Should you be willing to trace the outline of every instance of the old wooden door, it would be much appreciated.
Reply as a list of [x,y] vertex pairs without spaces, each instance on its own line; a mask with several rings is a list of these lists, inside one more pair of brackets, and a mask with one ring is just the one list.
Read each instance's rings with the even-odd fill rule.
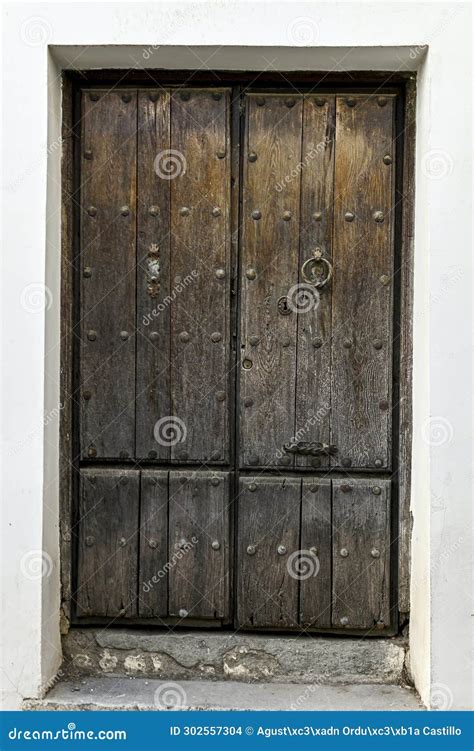
[[76,517],[75,602],[78,621],[112,619],[188,625],[231,625],[242,628],[392,632],[395,625],[391,520],[396,516],[392,495],[393,333],[395,94],[241,93],[227,88],[83,89],[81,96],[79,267],[78,425],[80,449]]

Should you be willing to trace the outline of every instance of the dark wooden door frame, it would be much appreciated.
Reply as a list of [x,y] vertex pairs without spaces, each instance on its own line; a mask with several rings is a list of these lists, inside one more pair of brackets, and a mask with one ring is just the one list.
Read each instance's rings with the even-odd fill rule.
[[[61,362],[60,381],[60,517],[61,619],[61,630],[66,632],[71,621],[72,565],[75,517],[74,513],[75,479],[78,456],[78,445],[76,433],[78,397],[76,392],[75,359],[76,323],[78,319],[76,288],[78,267],[78,218],[79,196],[78,150],[80,145],[78,95],[81,87],[94,85],[109,88],[116,86],[214,86],[231,85],[236,88],[235,94],[255,90],[286,90],[337,92],[397,93],[397,163],[394,284],[395,292],[394,340],[399,342],[394,348],[394,398],[399,407],[394,412],[394,461],[392,475],[395,479],[392,523],[394,546],[392,551],[399,564],[394,569],[394,592],[398,592],[399,627],[403,627],[409,616],[410,556],[412,522],[410,510],[412,422],[412,338],[413,260],[416,83],[415,74],[353,72],[349,74],[240,72],[146,71],[100,70],[102,71],[63,72],[62,179],[61,329],[60,334]],[[239,128],[238,107],[232,121],[234,140]],[[234,166],[239,155],[238,151],[233,156]]]

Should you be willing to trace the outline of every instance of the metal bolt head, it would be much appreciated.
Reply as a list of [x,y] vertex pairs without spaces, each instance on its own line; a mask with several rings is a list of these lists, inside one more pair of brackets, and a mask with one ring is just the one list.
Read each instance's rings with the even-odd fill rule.
[[93,458],[95,458],[97,455],[97,449],[93,446],[92,446],[88,448],[88,457]]
[[327,102],[326,98],[320,97],[316,97],[315,101],[316,105],[320,107],[324,106]]
[[126,540],[124,537],[121,537],[118,542],[118,543],[120,547],[124,547],[125,546],[127,541]]
[[345,211],[344,217],[345,221],[350,222],[352,222],[353,221],[355,217],[354,213],[347,211],[346,213]]
[[383,399],[379,401],[379,408],[383,411],[384,411],[388,410],[389,406],[389,404],[388,400],[384,399]]
[[343,342],[343,347],[347,349],[348,349],[352,347],[352,341],[349,339],[345,339]]
[[323,342],[321,338],[314,338],[312,342],[312,346],[316,349],[318,349],[322,346]]
[[377,100],[378,105],[382,107],[386,105],[387,103],[387,99],[388,98],[380,96],[382,97],[378,97]]
[[393,162],[391,155],[387,154],[383,156],[383,163],[387,165],[388,165],[392,164],[392,160]]
[[341,492],[346,493],[352,492],[351,491],[352,489],[350,485],[348,484],[344,484],[340,486]]
[[188,216],[190,212],[189,208],[185,206],[184,206],[179,209],[179,214],[182,216]]
[[121,98],[124,103],[129,103],[131,100],[131,94],[127,93],[125,94],[123,94]]
[[93,154],[92,155],[92,150],[88,149],[85,149],[83,155],[86,160],[92,160]]
[[222,97],[222,93],[216,91],[212,93],[212,99],[216,101],[219,101]]
[[154,341],[158,341],[159,337],[159,336],[158,332],[151,332],[149,336],[150,340]]
[[88,207],[87,212],[89,216],[94,217],[97,215],[97,208],[93,206],[89,206],[91,207]]
[[248,458],[248,464],[252,466],[255,466],[259,464],[259,459],[258,455],[250,455]]
[[214,540],[211,544],[212,549],[217,551],[221,548],[220,543],[218,540]]
[[341,617],[340,620],[340,624],[343,626],[347,626],[349,623],[349,619],[346,617]]
[[225,277],[225,271],[223,268],[219,268],[215,270],[215,275],[217,279],[224,279]]
[[322,212],[318,211],[313,213],[313,219],[316,221],[322,221]]
[[290,221],[292,217],[292,215],[290,211],[284,211],[283,216],[283,220],[286,221]]
[[374,466],[378,468],[383,466],[383,461],[380,459],[375,459],[374,464]]
[[285,105],[289,108],[291,108],[295,105],[296,101],[294,98],[287,98],[285,101]]
[[282,544],[278,546],[277,551],[278,555],[285,555],[287,552],[287,548],[283,545]]
[[129,215],[130,214],[130,210],[129,207],[124,205],[124,206],[121,207],[120,211],[121,215],[125,217]]
[[184,331],[179,334],[179,340],[184,343],[186,343],[190,341],[190,336],[188,332]]
[[378,559],[380,556],[380,551],[376,548],[372,548],[371,552],[371,556],[376,559]]
[[148,213],[152,216],[156,216],[159,214],[159,210],[158,206],[154,205],[153,205],[149,207]]
[[226,156],[226,151],[224,150],[220,150],[216,152],[217,157],[220,159],[224,159]]
[[348,457],[344,457],[341,461],[341,465],[346,468],[350,467],[352,463],[352,460]]
[[254,220],[259,220],[261,217],[261,212],[258,210],[254,210],[251,215]]
[[153,549],[156,549],[157,547],[157,541],[154,539],[150,539],[148,542],[149,547]]
[[390,278],[388,275],[384,274],[380,276],[380,281],[382,285],[387,286],[390,282]]
[[242,367],[245,369],[251,369],[253,365],[252,361],[250,359],[246,358],[245,358],[242,363]]
[[95,538],[92,536],[87,536],[85,539],[85,545],[89,547],[93,546],[95,541]]
[[347,549],[346,548],[342,548],[341,547],[340,552],[341,557],[348,557],[349,553]]
[[255,346],[256,346],[259,344],[260,340],[259,336],[255,335],[251,335],[249,338],[249,341],[250,345]]
[[157,452],[154,450],[150,450],[148,453],[148,458],[153,460],[157,458]]
[[225,400],[226,396],[225,391],[217,391],[216,394],[216,400],[220,402],[226,401]]
[[373,218],[376,223],[383,223],[384,221],[384,215],[382,211],[377,211],[373,213]]
[[352,97],[348,97],[347,99],[346,97],[346,102],[347,106],[352,107],[354,107],[356,103],[356,99]]
[[211,481],[211,485],[216,487],[220,485],[220,478],[218,477],[212,477],[210,483]]
[[120,339],[124,341],[126,341],[129,337],[130,335],[128,331],[123,330],[123,331],[120,332]]
[[95,92],[90,92],[89,95],[89,99],[94,102],[98,101],[99,99],[99,94],[98,94]]
[[265,104],[265,98],[260,96],[258,97],[256,97],[256,102],[257,106],[264,106]]
[[379,339],[374,339],[373,342],[373,347],[377,350],[381,350],[383,346],[383,342]]
[[91,391],[87,390],[83,392],[83,397],[86,401],[90,400],[92,395]]
[[258,158],[257,154],[253,151],[250,151],[248,155],[248,161],[252,162],[256,162]]
[[90,341],[95,341],[97,337],[97,334],[95,330],[89,330],[87,333],[87,339]]
[[253,545],[249,545],[246,549],[247,554],[251,556],[256,554],[256,547]]
[[185,609],[183,608],[178,611],[179,618],[186,618],[188,615],[188,611]]
[[218,207],[214,207],[212,211],[212,215],[213,217],[217,217],[221,216],[221,209]]
[[248,486],[248,490],[251,492],[255,492],[257,488],[257,485],[254,483],[250,483]]
[[252,280],[254,280],[256,277],[257,276],[256,271],[254,268],[248,268],[246,271],[246,275],[247,279]]
[[83,276],[86,278],[90,278],[92,275],[92,271],[90,267],[85,267],[83,270]]
[[380,495],[381,493],[381,488],[378,486],[373,486],[372,489],[372,493],[375,495]]
[[313,546],[309,548],[310,552],[313,556],[317,556],[318,554],[318,549],[315,547]]
[[385,628],[385,623],[382,621],[377,621],[376,624],[376,628],[377,630],[381,630]]
[[318,487],[318,486],[314,484],[315,485],[311,485],[309,489],[311,493],[317,493],[319,488]]
[[222,334],[219,332],[213,332],[210,337],[212,342],[216,343],[222,340]]
[[291,342],[291,338],[289,337],[284,337],[281,342],[282,346],[282,347],[286,348],[290,346]]
[[252,398],[250,397],[248,397],[244,399],[244,406],[248,408],[253,406],[254,402]]
[[157,92],[153,92],[149,94],[149,100],[153,102],[154,102],[158,101],[159,97],[159,93]]

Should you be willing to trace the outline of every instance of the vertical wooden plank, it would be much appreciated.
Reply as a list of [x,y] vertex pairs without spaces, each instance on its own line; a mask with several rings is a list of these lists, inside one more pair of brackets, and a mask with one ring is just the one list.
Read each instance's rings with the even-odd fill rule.
[[79,535],[78,558],[78,583],[75,597],[79,616],[134,617],[137,612],[138,526],[139,510],[139,472],[131,470],[86,469],[80,471]]
[[311,478],[304,478],[302,482],[301,545],[301,555],[295,561],[295,570],[299,571],[300,589],[300,622],[303,627],[331,627],[331,601],[332,597],[331,582],[332,557],[331,496],[331,481],[327,479]]
[[171,148],[183,166],[179,176],[171,183],[171,384],[172,414],[184,423],[180,428],[180,441],[171,447],[172,461],[226,463],[229,458],[229,408],[231,400],[230,377],[230,318],[229,314],[230,280],[230,175],[231,161],[229,136],[230,107],[228,90],[181,90],[171,96]]
[[138,601],[138,614],[143,617],[158,617],[167,615],[168,601],[168,569],[169,565],[168,546],[168,471],[145,470],[141,472],[140,522]]
[[170,184],[175,175],[175,163],[170,147],[169,92],[161,90],[148,90],[138,92],[137,215],[137,302],[136,453],[137,457],[170,461],[169,436],[157,426],[157,421],[165,419],[161,424],[165,428],[166,418],[170,416],[170,342],[169,338],[170,320]]
[[303,103],[301,96],[266,95],[250,95],[246,97],[246,128],[244,144],[242,228],[240,421],[240,464],[246,466],[293,465],[293,458],[283,453],[283,445],[292,442],[295,426],[295,385],[297,314],[295,310],[295,287],[298,281],[298,257],[300,202],[300,170]]
[[137,97],[134,91],[115,89],[109,92],[83,91],[83,118],[81,168],[81,327],[80,385],[81,395],[81,455],[87,458],[126,458],[134,455],[135,441],[135,362],[136,172],[136,137]]
[[229,619],[229,472],[170,472],[169,489],[169,615],[183,618]]
[[297,478],[259,477],[240,478],[238,505],[237,622],[238,627],[254,627],[293,628],[298,626],[298,581],[294,569],[299,552],[301,492],[301,480]]
[[390,466],[392,351],[392,299],[394,200],[393,170],[391,164],[395,157],[393,137],[394,97],[358,95],[336,97],[336,135],[333,304],[332,338],[332,403],[331,422],[332,442],[338,446],[339,453],[334,462],[343,466],[386,468]]
[[332,620],[333,626],[349,628],[382,629],[390,625],[390,480],[380,479],[333,480],[333,609]]
[[[335,96],[307,96],[304,100],[301,184],[301,214],[300,223],[299,282],[303,294],[307,284],[301,274],[301,268],[307,259],[312,258],[316,249],[320,249],[325,259],[332,262],[332,241],[335,137]],[[315,292],[311,287],[307,288],[307,303],[302,299],[298,321],[296,392],[296,440],[330,443],[330,416],[331,402],[330,383],[331,361],[331,316],[332,288],[330,283]],[[296,466],[329,467],[329,457],[296,456]],[[323,263],[320,268],[324,275],[328,272]]]

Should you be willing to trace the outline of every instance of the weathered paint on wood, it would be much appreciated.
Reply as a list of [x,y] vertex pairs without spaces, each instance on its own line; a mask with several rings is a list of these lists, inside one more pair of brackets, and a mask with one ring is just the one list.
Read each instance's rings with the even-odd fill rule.
[[230,323],[229,318],[230,274],[230,124],[229,90],[182,90],[171,95],[171,149],[177,164],[178,175],[171,183],[171,359],[171,413],[185,424],[180,427],[182,440],[171,447],[172,460],[183,463],[196,462],[226,463],[229,459],[229,410],[231,398],[230,379]]
[[243,150],[243,175],[241,299],[240,408],[240,462],[245,466],[293,466],[294,458],[283,452],[283,446],[293,440],[295,421],[295,373],[297,322],[296,301],[297,290],[300,201],[300,176],[297,168],[301,158],[301,141],[303,105],[302,96],[265,95],[261,96],[250,95],[246,97],[246,128]]
[[229,548],[229,472],[211,472],[171,471],[169,481],[169,614],[180,618],[185,622],[187,618],[206,618],[227,619],[229,614],[229,579],[230,571]]
[[298,561],[300,580],[300,622],[303,627],[326,627],[331,625],[331,581],[332,559],[331,536],[332,531],[331,484],[330,479],[310,478],[303,478],[302,485],[301,537],[301,554]]
[[135,360],[136,172],[136,141],[137,95],[134,91],[116,89],[111,91],[84,91],[82,98],[83,116],[81,167],[81,191],[80,220],[81,244],[81,323],[80,327],[81,453],[84,458],[133,458],[135,451]]
[[392,298],[394,199],[393,163],[395,144],[393,140],[393,96],[359,96],[336,96],[336,132],[334,222],[334,265],[332,319],[331,420],[331,442],[337,445],[339,452],[332,464],[343,466],[388,468],[391,463]]
[[139,473],[132,470],[87,469],[80,472],[79,534],[78,557],[78,577],[77,590],[74,596],[79,616],[134,617],[137,613],[138,535],[139,509]]
[[276,628],[294,628],[298,626],[298,580],[294,574],[294,567],[297,563],[299,547],[301,491],[301,479],[259,476],[242,478],[239,485],[238,510],[238,532],[237,553],[238,557],[237,584],[237,625],[241,628],[271,627]]
[[157,470],[147,470],[141,472],[139,547],[138,608],[139,615],[143,617],[157,617],[166,616],[168,611],[168,563],[169,559],[168,548],[168,472]]
[[390,480],[380,479],[349,479],[333,480],[333,605],[332,623],[334,627],[381,629],[390,625]]
[[153,459],[169,462],[170,450],[164,424],[157,422],[170,415],[170,219],[170,188],[173,165],[170,149],[170,93],[162,90],[138,91],[138,136],[137,169],[138,196],[137,207],[137,333],[136,411],[136,458]]

